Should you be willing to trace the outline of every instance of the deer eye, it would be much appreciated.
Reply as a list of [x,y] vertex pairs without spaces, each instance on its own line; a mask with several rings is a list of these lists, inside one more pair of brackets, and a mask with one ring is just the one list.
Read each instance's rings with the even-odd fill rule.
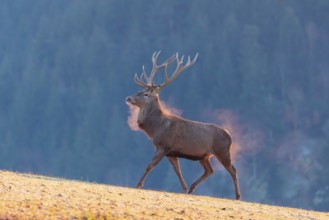
[[150,95],[148,93],[144,93],[144,97],[148,97]]

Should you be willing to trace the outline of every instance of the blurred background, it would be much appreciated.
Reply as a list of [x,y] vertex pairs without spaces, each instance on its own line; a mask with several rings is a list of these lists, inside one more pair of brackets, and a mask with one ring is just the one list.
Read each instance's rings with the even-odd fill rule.
[[[194,55],[199,51],[199,58],[192,68],[184,72],[169,86],[162,91],[161,98],[167,105],[178,109],[182,117],[195,120],[215,123],[229,130],[234,138],[234,160],[238,171],[243,200],[325,211],[329,211],[329,9],[329,1],[286,0],[221,0],[198,1],[168,0],[164,1],[102,0],[10,1],[1,1],[0,10],[0,169],[41,174],[101,183],[132,187],[136,184],[154,153],[154,149],[144,133],[131,130],[128,125],[129,110],[124,98],[140,90],[133,82],[134,73],[141,73],[143,64],[150,72],[152,52],[161,50],[160,62],[178,51],[180,55]],[[233,182],[219,163],[212,160],[216,172],[198,187],[195,193],[224,198],[234,198]],[[168,161],[164,160],[150,173],[144,188],[177,192],[181,191],[180,183]],[[200,164],[182,159],[181,163],[183,175],[189,185],[203,173]]]

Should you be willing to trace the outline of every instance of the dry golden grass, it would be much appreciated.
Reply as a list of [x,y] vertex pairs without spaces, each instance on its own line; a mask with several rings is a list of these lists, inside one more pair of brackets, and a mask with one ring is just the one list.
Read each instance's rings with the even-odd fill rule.
[[139,190],[128,188],[73,181],[42,176],[9,172],[7,171],[0,171],[0,219],[116,219],[286,219],[329,219],[329,213],[319,212],[290,208],[273,206],[223,199],[200,196],[190,195],[144,190]]

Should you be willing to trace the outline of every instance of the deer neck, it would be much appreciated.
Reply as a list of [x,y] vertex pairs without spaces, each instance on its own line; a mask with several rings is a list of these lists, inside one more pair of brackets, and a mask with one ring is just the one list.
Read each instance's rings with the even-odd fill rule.
[[138,116],[138,120],[137,121],[140,128],[146,132],[149,137],[153,137],[154,132],[159,129],[159,128],[163,122],[163,113],[158,99],[156,102],[153,102],[148,105],[141,108]]

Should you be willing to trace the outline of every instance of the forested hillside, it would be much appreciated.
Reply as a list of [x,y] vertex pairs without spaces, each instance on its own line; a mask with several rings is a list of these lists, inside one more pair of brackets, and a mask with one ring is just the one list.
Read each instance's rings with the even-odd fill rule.
[[[124,186],[134,186],[142,174],[154,151],[149,141],[143,133],[131,131],[127,123],[129,111],[124,98],[140,89],[133,82],[134,73],[140,73],[143,65],[150,72],[152,52],[162,50],[159,60],[164,60],[176,52],[193,56],[199,51],[199,58],[192,68],[182,74],[169,86],[162,91],[161,97],[168,105],[180,110],[184,118],[215,123],[229,130],[234,138],[234,156],[244,201],[249,201],[327,211],[329,206],[329,81],[329,1],[325,0],[285,0],[189,1],[177,0],[155,1],[113,0],[55,1],[34,0],[30,1],[2,1],[0,5],[0,169],[5,169],[93,181]],[[234,191],[231,178],[214,159],[215,174],[201,184],[195,193],[233,199]],[[180,184],[168,161],[164,160],[150,175],[144,187],[180,192]],[[200,164],[181,160],[183,176],[189,184],[202,174]]]

